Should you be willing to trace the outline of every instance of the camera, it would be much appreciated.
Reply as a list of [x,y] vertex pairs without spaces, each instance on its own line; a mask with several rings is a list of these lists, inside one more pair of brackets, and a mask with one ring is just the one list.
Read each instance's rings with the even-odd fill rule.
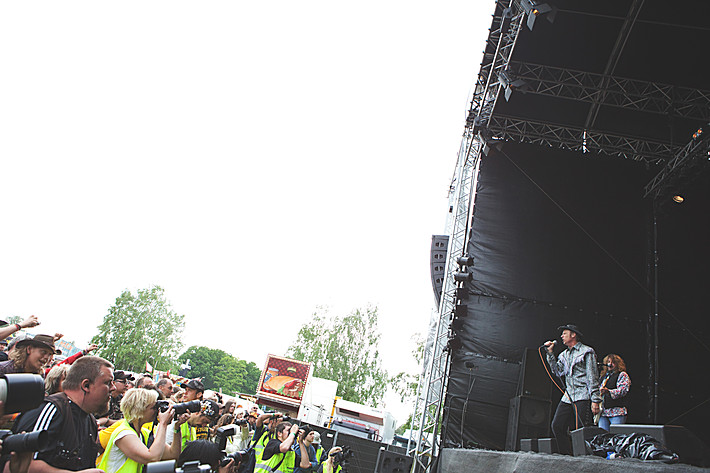
[[173,404],[174,413],[176,417],[184,413],[188,412],[196,413],[201,411],[201,403],[199,400],[185,402]]
[[176,466],[176,460],[167,460],[156,462],[148,463],[145,468],[145,473],[210,473],[212,468],[209,464],[202,464],[198,461],[185,462],[182,468]]
[[343,446],[341,451],[330,454],[333,459],[334,465],[339,465],[343,467],[348,464],[349,460],[353,455],[352,449],[348,446]]
[[4,410],[5,414],[10,414],[30,410],[38,406],[43,402],[45,394],[44,380],[41,376],[27,373],[19,373],[15,374],[0,374],[0,401],[4,402]]
[[249,458],[250,450],[238,451],[230,454],[226,454],[226,446],[228,438],[236,434],[238,430],[238,423],[222,426],[215,431],[216,442],[220,450],[225,454],[224,458],[220,461],[220,466],[223,467],[227,465],[230,460],[234,460],[234,464],[239,466],[239,472],[244,471],[248,463],[248,462],[241,463]]
[[156,408],[157,408],[159,412],[165,412],[169,409],[170,405],[169,401],[165,400],[160,400],[156,401]]
[[27,433],[14,434],[9,430],[0,430],[0,440],[2,440],[2,450],[3,454],[7,454],[11,452],[23,453],[24,452],[34,452],[44,450],[48,445],[48,435],[46,430],[38,431]]

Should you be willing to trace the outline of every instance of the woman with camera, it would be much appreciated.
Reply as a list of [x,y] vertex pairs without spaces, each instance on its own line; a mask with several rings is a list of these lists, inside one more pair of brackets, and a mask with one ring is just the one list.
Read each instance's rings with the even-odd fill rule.
[[[181,440],[180,425],[187,420],[188,414],[182,414],[174,424],[174,437],[171,445],[166,445],[166,434],[173,416],[173,408],[169,407],[160,413],[157,404],[158,394],[155,390],[141,389],[131,389],[125,395],[121,403],[121,410],[124,416],[112,433],[105,450],[98,462],[98,468],[107,473],[140,473],[143,465],[163,459],[178,459],[181,449]],[[145,424],[154,421],[154,432],[140,428]]]

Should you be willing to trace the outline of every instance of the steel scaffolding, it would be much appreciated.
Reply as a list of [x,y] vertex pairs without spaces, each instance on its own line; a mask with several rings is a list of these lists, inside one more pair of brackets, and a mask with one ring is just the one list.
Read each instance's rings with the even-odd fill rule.
[[511,79],[522,79],[525,83],[525,92],[551,96],[604,105],[684,118],[704,120],[710,119],[710,91],[687,88],[652,82],[624,78],[549,66],[512,61],[509,68]]
[[662,162],[671,159],[678,151],[680,147],[661,142],[656,142],[632,137],[615,135],[602,132],[543,122],[512,117],[496,114],[489,120],[489,132],[492,138],[508,141],[522,142],[583,152],[600,152],[611,155],[615,155],[635,160],[642,160],[652,163]]
[[498,73],[506,68],[512,54],[525,15],[517,0],[498,0],[496,7],[484,57],[474,91],[465,129],[458,155],[456,169],[450,190],[449,199],[452,216],[448,232],[450,236],[442,292],[435,329],[430,332],[425,351],[425,370],[420,379],[418,394],[412,419],[413,433],[406,452],[415,458],[415,468],[430,472],[435,469],[435,461],[440,449],[440,425],[449,372],[449,352],[447,346],[451,333],[450,325],[456,302],[456,284],[453,273],[457,270],[457,258],[465,253],[468,240],[478,167],[485,144],[481,131],[487,128],[501,87],[498,81]]

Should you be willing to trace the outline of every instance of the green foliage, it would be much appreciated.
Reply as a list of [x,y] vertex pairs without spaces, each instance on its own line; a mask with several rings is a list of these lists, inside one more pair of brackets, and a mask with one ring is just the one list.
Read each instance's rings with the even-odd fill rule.
[[[413,401],[417,393],[420,378],[420,374],[413,374],[404,372],[400,372],[391,379],[392,387],[401,397],[402,402],[405,403]],[[419,365],[421,365],[423,361],[425,340],[420,333],[417,333],[412,336],[412,340],[415,345],[412,355]]]
[[6,320],[9,325],[18,324],[24,320],[19,316],[10,316],[6,318]]
[[90,341],[99,345],[97,354],[112,362],[119,370],[144,371],[146,360],[156,369],[164,371],[177,369],[176,356],[182,346],[181,340],[184,327],[184,315],[180,315],[173,311],[161,287],[155,286],[138,290],[136,295],[126,290],[121,294],[105,316],[102,325],[98,327],[99,333]]
[[382,368],[379,353],[379,344],[381,337],[378,328],[378,315],[377,308],[368,307],[363,310],[356,309],[348,315],[328,317],[326,313],[315,313],[310,321],[299,329],[296,342],[288,350],[288,356],[304,362],[312,362],[314,367],[313,376],[338,381],[338,395],[346,400],[367,405],[376,405],[380,403],[388,386],[387,372]]
[[410,429],[412,424],[412,414],[410,414],[407,419],[407,421],[398,427],[395,431],[395,433],[399,435],[403,435],[407,429]]
[[220,390],[228,394],[243,393],[251,395],[255,394],[261,371],[254,363],[239,359],[224,351],[203,346],[191,346],[177,359],[181,364],[189,360],[190,369],[185,376],[192,378],[202,377],[206,389]]

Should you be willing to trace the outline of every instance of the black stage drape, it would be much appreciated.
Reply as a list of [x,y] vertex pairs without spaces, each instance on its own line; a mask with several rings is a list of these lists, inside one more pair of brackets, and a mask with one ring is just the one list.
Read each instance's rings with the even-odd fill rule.
[[[510,398],[515,397],[524,349],[538,347],[546,340],[560,338],[556,326],[576,322],[600,359],[611,352],[625,359],[633,385],[628,398],[630,423],[649,423],[652,404],[653,290],[653,204],[643,198],[643,187],[657,171],[640,162],[594,154],[583,154],[531,145],[507,143],[501,151],[494,150],[482,159],[468,250],[474,257],[473,282],[468,285],[467,314],[461,334],[462,348],[453,353],[443,423],[444,445],[504,449]],[[703,315],[702,297],[709,282],[708,194],[706,185],[697,203],[658,217],[660,266],[659,284],[662,303],[699,336],[693,339],[668,313],[660,312],[660,423],[665,423],[708,396],[706,368],[710,353],[701,342],[703,333],[708,334],[708,318]],[[676,421],[707,440],[697,416],[710,417],[710,402]]]

